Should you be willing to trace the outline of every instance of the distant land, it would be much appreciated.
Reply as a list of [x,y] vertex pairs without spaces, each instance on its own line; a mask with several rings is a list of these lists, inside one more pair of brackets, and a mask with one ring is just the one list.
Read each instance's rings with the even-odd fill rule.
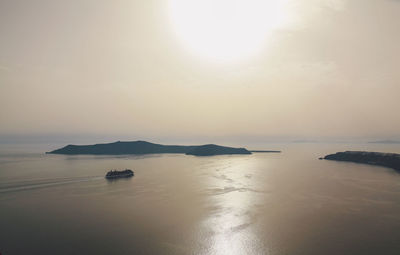
[[250,150],[250,152],[255,153],[281,153],[281,151],[277,150]]
[[376,141],[371,141],[367,143],[385,144],[400,144],[400,141],[396,140],[380,140]]
[[373,152],[357,151],[347,151],[343,152],[339,152],[325,156],[323,159],[330,160],[340,161],[344,161],[358,163],[373,165],[382,166],[394,169],[400,172],[400,154],[390,153]]
[[[118,142],[102,144],[86,145],[68,145],[62,148],[45,153],[52,154],[81,155],[112,155],[135,154],[150,154],[171,153],[175,153],[199,156],[226,155],[235,154],[252,154],[252,152],[244,148],[234,148],[211,144],[195,146],[171,145],[166,145],[156,144],[144,141],[125,141],[127,142],[118,141]],[[253,151],[256,152],[280,152],[278,151]]]

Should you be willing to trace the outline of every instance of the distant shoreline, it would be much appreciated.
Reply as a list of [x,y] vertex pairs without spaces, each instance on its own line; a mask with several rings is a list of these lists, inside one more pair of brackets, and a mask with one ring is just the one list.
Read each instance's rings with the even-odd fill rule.
[[281,153],[281,151],[277,150],[250,150],[250,152],[255,153]]
[[400,172],[400,154],[390,153],[373,152],[357,151],[346,151],[344,152],[336,152],[338,153],[328,155],[320,159],[339,161],[358,163],[372,165],[381,166],[393,169]]
[[239,148],[229,147],[212,144],[188,146],[180,145],[168,145],[156,144],[145,141],[131,141],[123,142],[119,141],[112,143],[97,144],[91,145],[68,145],[62,148],[54,150],[50,152],[46,152],[46,154],[82,155],[137,155],[152,154],[173,153],[200,156],[227,155],[235,155],[233,154],[248,155],[253,153],[280,153],[280,151],[274,150],[256,150],[250,151],[245,148]]

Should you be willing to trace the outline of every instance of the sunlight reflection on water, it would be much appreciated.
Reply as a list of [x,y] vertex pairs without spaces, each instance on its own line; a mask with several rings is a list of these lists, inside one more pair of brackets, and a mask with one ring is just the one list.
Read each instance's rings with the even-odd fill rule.
[[200,228],[205,229],[210,229],[204,235],[210,235],[205,238],[206,242],[205,246],[199,254],[228,254],[232,255],[239,254],[258,254],[265,253],[264,247],[258,240],[253,230],[255,221],[254,215],[252,213],[261,193],[257,193],[254,189],[256,184],[253,178],[254,170],[246,157],[241,158],[230,158],[218,161],[216,165],[212,166],[215,170],[215,174],[210,176],[207,180],[206,186],[211,188],[207,191],[210,199],[212,213],[202,222]]
[[[363,150],[400,152],[400,146],[382,147],[373,144],[347,145],[305,145],[299,144],[290,146],[278,154],[263,154],[205,157],[198,157],[182,155],[154,155],[150,157],[70,156],[22,153],[18,154],[0,153],[0,227],[8,231],[0,231],[1,249],[4,254],[161,254],[165,255],[208,254],[268,254],[272,255],[293,254],[299,255],[376,254],[398,254],[400,221],[400,182],[399,174],[389,169],[367,165],[322,161],[317,158],[330,152],[349,150]],[[126,169],[134,169],[135,178],[108,182],[103,176],[110,169]],[[268,148],[282,148],[268,145]]]

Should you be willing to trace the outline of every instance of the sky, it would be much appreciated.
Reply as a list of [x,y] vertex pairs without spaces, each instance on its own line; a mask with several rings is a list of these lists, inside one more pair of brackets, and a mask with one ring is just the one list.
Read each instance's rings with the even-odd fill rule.
[[[241,18],[232,22],[224,13],[230,13],[232,1],[218,0],[217,18],[210,17],[208,6],[192,8],[177,0],[69,0],[0,0],[0,137],[61,135],[145,138],[173,137],[177,139],[191,137],[249,137],[256,139],[279,137],[301,138],[320,137],[353,137],[386,138],[400,137],[400,32],[400,0],[269,0],[284,6],[269,5],[260,17],[245,5],[246,13],[239,12]],[[192,0],[193,7],[200,3]]]

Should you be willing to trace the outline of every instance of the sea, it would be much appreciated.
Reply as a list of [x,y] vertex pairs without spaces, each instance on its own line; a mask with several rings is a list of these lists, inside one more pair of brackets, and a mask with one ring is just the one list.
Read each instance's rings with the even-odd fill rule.
[[[283,144],[266,144],[257,149],[283,150],[281,153],[255,153],[251,155],[237,155],[201,157],[173,154],[102,156],[83,155],[77,156],[44,154],[55,145],[0,144],[0,254],[5,255],[129,254],[160,254],[164,255],[189,254],[242,255],[246,254],[297,255],[331,255],[400,254],[400,174],[389,168],[352,163],[318,160],[321,156],[339,151],[352,150],[361,150],[400,153],[400,144],[336,143],[287,143]],[[108,181],[104,176],[108,170],[129,168],[136,174],[133,178]]]

